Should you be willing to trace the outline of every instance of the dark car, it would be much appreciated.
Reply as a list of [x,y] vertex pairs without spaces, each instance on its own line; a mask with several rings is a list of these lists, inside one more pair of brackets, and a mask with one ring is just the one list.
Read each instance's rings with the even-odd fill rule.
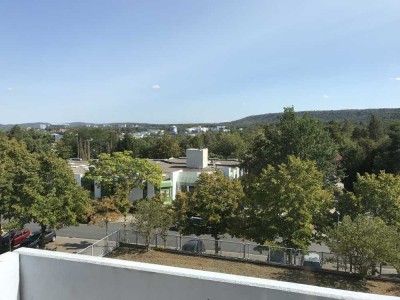
[[319,255],[316,253],[311,253],[308,255],[304,255],[303,262],[303,266],[308,268],[319,269],[321,268],[321,263]]
[[[20,246],[23,247],[35,248],[39,248],[41,233],[41,231],[35,231],[26,239],[22,242]],[[47,230],[45,233],[45,244],[46,244],[50,242],[54,242],[56,239],[56,232],[53,230]]]
[[189,240],[189,241],[185,243],[182,247],[182,251],[196,253],[204,253],[206,250],[203,241],[199,240]]
[[9,245],[11,241],[12,248],[22,243],[31,233],[29,229],[20,230],[16,229],[12,229],[1,236],[1,245],[4,246]]
[[178,222],[175,223],[169,227],[169,230],[172,231],[179,231],[180,227],[180,223]]

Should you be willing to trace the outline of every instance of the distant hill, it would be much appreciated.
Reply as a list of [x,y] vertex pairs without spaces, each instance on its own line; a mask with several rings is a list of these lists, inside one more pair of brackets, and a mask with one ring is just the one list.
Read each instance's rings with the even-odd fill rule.
[[[365,109],[316,111],[309,111],[295,112],[299,116],[306,115],[326,122],[334,120],[339,121],[349,120],[355,122],[368,122],[371,115],[375,115],[383,121],[400,120],[400,108],[384,108],[380,109]],[[180,127],[186,127],[202,125],[211,126],[221,125],[237,127],[257,126],[257,125],[273,123],[278,121],[278,116],[283,113],[269,113],[258,115],[250,116],[237,120],[229,122],[213,123],[212,124],[202,123],[172,124],[161,124],[139,123],[124,122],[118,123],[100,123],[100,124],[80,122],[72,122],[68,124],[71,127],[89,126],[108,127],[125,127],[125,126],[130,128],[135,127],[154,128],[158,128],[162,127],[167,128],[172,125],[176,125]],[[41,128],[42,125],[51,126],[51,124],[46,122],[37,122],[35,123],[23,123],[18,125],[24,128]],[[0,124],[0,130],[9,130],[16,124],[8,124],[4,125]]]
[[[342,121],[347,120],[355,122],[368,122],[371,115],[375,115],[383,121],[400,120],[400,108],[384,108],[382,109],[367,109],[341,110],[317,111],[308,111],[296,112],[297,115],[300,116],[306,115],[312,118],[318,119],[326,122],[334,120],[338,121]],[[273,123],[278,121],[278,116],[283,113],[270,113],[268,114],[256,115],[243,118],[235,121],[223,123],[225,124],[223,125],[239,127],[256,126],[256,125]]]

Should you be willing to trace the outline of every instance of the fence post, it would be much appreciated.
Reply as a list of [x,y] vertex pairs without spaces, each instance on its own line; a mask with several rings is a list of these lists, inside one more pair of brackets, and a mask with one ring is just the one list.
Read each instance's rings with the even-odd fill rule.
[[136,245],[138,245],[138,233],[139,232],[135,231],[136,237]]
[[93,243],[91,246],[91,256],[93,256]]
[[271,248],[272,247],[268,246],[268,262],[270,262],[271,252]]
[[220,247],[220,256],[222,256],[222,244],[223,244],[221,240],[219,241],[220,245],[219,249]]
[[243,244],[243,259],[247,258],[246,257],[246,246],[244,242]]
[[337,271],[339,271],[339,257],[337,254]]
[[155,246],[157,249],[158,245],[158,234],[156,234],[155,237]]

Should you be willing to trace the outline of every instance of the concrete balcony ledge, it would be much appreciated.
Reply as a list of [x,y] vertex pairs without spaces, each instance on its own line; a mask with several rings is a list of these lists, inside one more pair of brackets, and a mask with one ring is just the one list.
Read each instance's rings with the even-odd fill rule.
[[249,299],[254,300],[280,300],[309,299],[313,300],[344,299],[400,299],[396,297],[385,296],[347,291],[278,281],[188,269],[88,256],[25,248],[1,255],[0,260],[0,300],[29,299],[51,300],[78,299],[92,300],[107,299],[132,299],[149,300],[160,299],[183,300],[220,300],[224,299],[235,300]]

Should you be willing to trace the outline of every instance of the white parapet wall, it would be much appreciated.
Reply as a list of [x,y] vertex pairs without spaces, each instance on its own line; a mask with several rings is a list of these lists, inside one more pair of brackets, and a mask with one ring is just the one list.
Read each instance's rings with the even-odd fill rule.
[[[1,290],[0,299],[10,300],[19,299],[61,300],[80,299],[91,300],[110,299],[153,300],[157,299],[180,300],[241,300],[245,299],[258,300],[287,300],[370,299],[378,300],[399,298],[354,292],[255,278],[149,264],[104,258],[92,257],[34,249],[19,249],[0,260],[2,265],[0,271],[2,282],[0,282]],[[4,288],[13,288],[12,294],[4,295]],[[15,274],[17,269],[19,260],[19,285]],[[2,274],[10,271],[9,264],[14,265],[12,273]]]
[[0,300],[9,300],[20,299],[19,294],[20,277],[19,274],[19,255],[12,252],[7,252],[7,253],[0,255]]

